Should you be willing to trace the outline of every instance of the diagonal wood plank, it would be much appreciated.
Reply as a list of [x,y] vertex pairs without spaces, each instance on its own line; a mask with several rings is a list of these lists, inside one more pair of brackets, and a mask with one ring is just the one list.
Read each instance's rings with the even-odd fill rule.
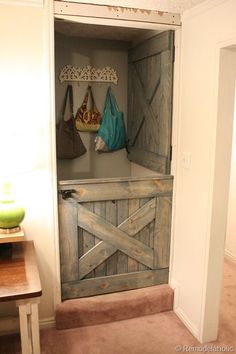
[[[141,230],[155,218],[155,198],[147,203],[142,207],[136,211],[128,218],[118,226],[118,229],[126,233],[131,237],[132,237],[136,234]],[[100,264],[107,258],[117,251],[117,247],[111,244],[102,241],[99,243],[80,258],[79,265],[80,279],[82,278],[92,270],[96,268]]]
[[[138,72],[134,64],[131,65],[131,69],[134,73],[134,75],[137,79],[136,82],[137,88],[136,92],[138,96],[139,102],[142,108],[145,117],[152,122],[153,130],[153,132],[158,132],[159,129],[157,120],[151,106],[149,102],[147,102],[146,96],[144,90],[145,92],[145,89]],[[129,142],[130,145],[133,146],[135,142],[135,138],[133,137],[137,137],[137,132],[140,126],[141,122],[136,124],[136,129],[133,130],[132,135]],[[158,145],[158,136],[157,134],[153,134],[153,138],[156,142]]]
[[[136,211],[127,219],[118,226],[118,228],[125,232],[130,236],[134,236],[155,218],[155,198],[147,203],[141,208]],[[81,257],[79,261],[80,279],[82,278],[106,259],[110,256],[117,251],[117,248],[102,241],[94,247]]]
[[168,164],[168,160],[167,157],[159,155],[159,154],[148,151],[143,150],[136,147],[129,147],[129,159],[130,161],[134,161],[137,163],[142,165],[143,160],[146,164],[145,167],[150,169],[154,171],[157,171],[161,173],[165,173]]

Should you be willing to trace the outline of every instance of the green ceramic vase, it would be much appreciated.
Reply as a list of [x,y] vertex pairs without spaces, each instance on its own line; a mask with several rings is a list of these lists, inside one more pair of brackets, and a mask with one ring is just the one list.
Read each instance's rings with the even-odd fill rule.
[[11,194],[11,185],[7,183],[3,186],[3,193],[0,198],[0,228],[14,228],[18,226],[22,221],[24,219],[25,213],[24,209],[16,203]]
[[0,204],[0,228],[13,228],[18,226],[22,221],[24,219],[25,213],[24,209],[17,204],[16,202],[12,201],[6,201],[8,202],[1,201]]

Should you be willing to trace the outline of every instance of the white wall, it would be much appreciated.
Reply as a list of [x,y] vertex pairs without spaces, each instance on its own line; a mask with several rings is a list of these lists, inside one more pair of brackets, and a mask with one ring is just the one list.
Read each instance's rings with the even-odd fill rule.
[[225,88],[224,93],[225,101],[225,109],[227,114],[234,115],[233,140],[231,161],[230,184],[229,198],[228,211],[228,215],[226,236],[225,251],[228,256],[236,262],[236,219],[235,215],[236,205],[236,104],[235,100],[236,98],[235,93],[236,71],[236,48],[224,51],[225,63],[225,70],[228,75],[225,75]]
[[[55,40],[55,63],[56,69],[55,73],[56,101],[56,115],[58,120],[62,103],[68,82],[60,83],[58,78],[60,71],[64,66],[69,64],[78,67],[83,67],[89,65],[98,69],[109,66],[116,70],[118,77],[118,85],[104,83],[90,83],[92,87],[94,98],[98,109],[101,113],[103,112],[106,93],[108,86],[110,85],[115,96],[120,110],[124,113],[125,122],[127,117],[127,85],[128,53],[129,43],[125,42],[97,39],[72,37],[58,33],[56,33]],[[59,180],[66,179],[93,178],[116,177],[130,176],[130,163],[127,157],[126,149],[122,149],[118,151],[110,153],[96,153],[94,141],[96,133],[79,133],[87,149],[87,153],[77,159],[69,160],[58,160],[57,167]],[[73,82],[74,104],[74,113],[76,114],[77,109],[81,106],[88,84],[87,82]]]
[[[220,48],[227,46],[229,42],[236,41],[236,24],[235,20],[236,4],[235,0],[210,0],[184,14],[182,18],[182,56],[180,86],[180,116],[178,153],[176,183],[176,199],[174,240],[172,246],[174,250],[171,278],[172,284],[177,287],[176,294],[176,312],[200,341],[214,340],[217,335],[218,315],[221,285],[222,269],[227,212],[227,204],[232,130],[232,117],[225,116],[220,99],[218,105],[218,88],[220,69]],[[189,168],[184,165],[186,154],[191,156],[191,160]],[[220,91],[219,98],[223,98]]]
[[[49,9],[45,0],[45,7],[23,6],[16,6],[0,4],[0,52],[0,71],[1,83],[0,87],[1,107],[1,113],[0,117],[1,125],[0,149],[2,158],[14,150],[15,154],[12,158],[12,164],[16,164],[18,173],[23,165],[27,169],[27,173],[18,176],[15,186],[16,194],[27,212],[23,224],[27,240],[34,240],[42,285],[43,293],[40,306],[40,317],[47,321],[54,316],[53,291],[53,284],[55,277],[55,256],[54,239],[55,235],[54,226],[55,215],[53,209],[53,184],[51,152],[53,148],[51,143],[52,121],[50,114],[50,88],[49,75],[50,71],[48,49],[49,40],[48,23]],[[0,303],[0,317],[7,315],[12,312],[10,306]],[[3,165],[0,172],[3,172]],[[24,162],[28,160],[28,165]]]

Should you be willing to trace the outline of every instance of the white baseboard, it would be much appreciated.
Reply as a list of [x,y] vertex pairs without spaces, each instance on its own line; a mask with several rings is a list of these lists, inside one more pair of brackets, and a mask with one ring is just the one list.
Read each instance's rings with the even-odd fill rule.
[[[0,336],[10,334],[17,333],[20,331],[19,322],[19,318],[16,316],[7,317],[4,317],[0,319]],[[49,317],[51,318],[46,318],[39,320],[39,323],[40,329],[53,328],[55,327],[55,318],[53,317]]]
[[172,279],[169,284],[170,286],[174,291],[174,304],[173,306],[174,310],[178,308],[179,306],[179,295],[180,285],[176,280]]
[[179,303],[180,290],[180,286],[179,282],[174,279],[172,279],[169,284],[174,291],[174,312],[184,324],[187,328],[193,335],[193,336],[199,340],[199,332],[195,325],[190,321],[188,317],[182,309],[180,308]]
[[195,338],[199,340],[199,332],[195,325],[190,321],[188,317],[183,310],[179,307],[175,309],[174,310],[175,314],[177,315],[187,328],[192,334]]
[[235,255],[229,251],[230,250],[225,249],[225,256],[231,260],[231,261],[236,262],[236,255]]
[[55,328],[55,318],[53,317],[48,318],[40,319],[39,322],[40,329],[53,328]]

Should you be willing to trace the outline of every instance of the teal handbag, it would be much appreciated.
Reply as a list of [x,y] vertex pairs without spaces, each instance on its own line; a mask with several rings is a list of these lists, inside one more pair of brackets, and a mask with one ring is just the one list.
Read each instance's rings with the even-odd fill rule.
[[126,147],[126,134],[123,113],[119,109],[115,98],[111,90],[110,86],[107,91],[106,97],[105,104],[102,117],[102,122],[95,140],[95,151],[101,151],[106,152],[118,150]]

